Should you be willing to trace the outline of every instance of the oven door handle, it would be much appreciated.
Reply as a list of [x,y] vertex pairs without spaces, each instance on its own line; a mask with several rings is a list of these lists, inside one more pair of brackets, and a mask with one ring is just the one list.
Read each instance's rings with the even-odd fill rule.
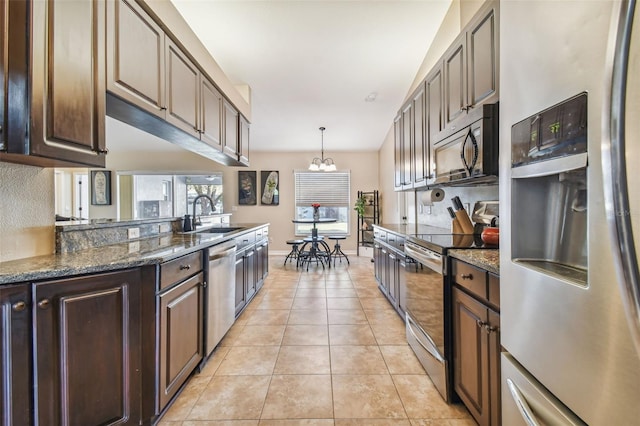
[[411,257],[418,262],[423,264],[431,269],[436,272],[442,274],[442,257],[438,254],[426,251],[418,251],[414,249],[408,244],[405,243],[405,254]]
[[416,324],[407,313],[405,313],[406,319],[408,326],[407,328],[413,336],[418,343],[429,353],[437,360],[441,363],[445,363],[445,359],[442,356],[437,349],[437,347],[429,335],[426,332],[424,335],[428,342],[430,347],[428,347],[424,344],[422,342],[415,333],[412,328],[411,324]]

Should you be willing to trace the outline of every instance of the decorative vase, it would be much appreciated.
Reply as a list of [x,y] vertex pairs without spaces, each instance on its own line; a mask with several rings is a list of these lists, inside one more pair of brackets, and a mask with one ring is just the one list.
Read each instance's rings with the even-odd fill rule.
[[313,218],[315,221],[319,220],[319,209],[318,207],[314,207],[313,214]]

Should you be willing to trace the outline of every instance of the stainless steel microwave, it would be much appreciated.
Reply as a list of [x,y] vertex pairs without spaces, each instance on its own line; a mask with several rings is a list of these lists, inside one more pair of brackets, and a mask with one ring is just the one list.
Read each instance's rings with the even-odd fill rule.
[[433,147],[432,156],[435,167],[435,184],[442,185],[448,184],[453,185],[468,185],[497,182],[499,145],[498,134],[498,103],[481,106],[478,110],[480,116],[474,121],[448,137],[435,143]]

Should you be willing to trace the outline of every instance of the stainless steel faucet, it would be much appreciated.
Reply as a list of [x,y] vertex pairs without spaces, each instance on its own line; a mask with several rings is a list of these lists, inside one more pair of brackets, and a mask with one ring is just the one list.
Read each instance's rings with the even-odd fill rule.
[[206,198],[209,202],[211,209],[212,214],[215,210],[215,205],[212,199],[209,195],[205,194],[199,194],[193,201],[193,228],[194,232],[196,229],[196,225],[201,225],[201,221],[198,220],[196,214],[196,205],[197,201],[201,198]]

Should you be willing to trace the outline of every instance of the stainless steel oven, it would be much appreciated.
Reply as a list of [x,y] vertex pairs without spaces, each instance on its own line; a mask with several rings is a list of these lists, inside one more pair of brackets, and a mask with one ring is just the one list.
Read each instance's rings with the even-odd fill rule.
[[449,297],[446,293],[443,272],[444,258],[443,254],[408,241],[405,244],[405,284],[402,289],[403,295],[406,299],[406,311],[405,315],[407,340],[416,355],[445,401],[450,402],[452,390],[449,378],[448,352],[446,348],[449,322],[445,320],[450,311],[446,308],[450,302]]

